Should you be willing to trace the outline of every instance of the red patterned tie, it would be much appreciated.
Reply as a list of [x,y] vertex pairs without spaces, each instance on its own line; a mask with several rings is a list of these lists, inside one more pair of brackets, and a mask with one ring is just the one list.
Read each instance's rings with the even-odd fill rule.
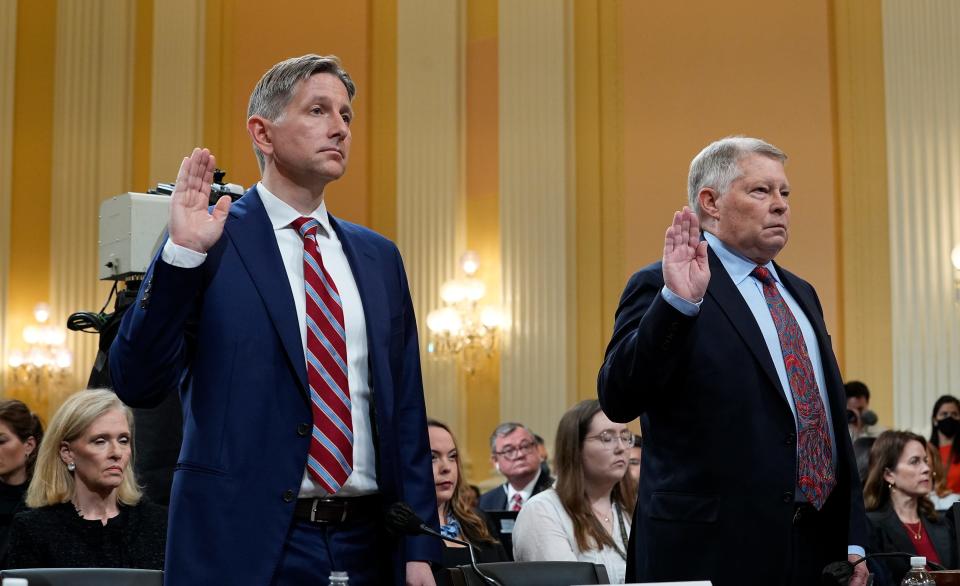
[[763,293],[779,337],[784,365],[796,408],[798,421],[798,485],[802,496],[818,510],[822,507],[836,482],[833,470],[833,452],[824,407],[815,377],[814,370],[798,322],[778,291],[775,281],[767,268],[758,266],[750,274],[763,284]]
[[522,506],[522,495],[519,493],[515,493],[511,500],[511,511],[517,512],[521,510]]
[[307,332],[306,359],[313,420],[312,438],[309,449],[307,467],[314,480],[330,494],[337,493],[352,472],[353,442],[351,405],[347,374],[347,358],[344,319],[341,301],[336,285],[324,267],[316,239],[319,222],[311,218],[300,218],[291,224],[300,234],[304,242],[304,276],[306,299],[306,328]]

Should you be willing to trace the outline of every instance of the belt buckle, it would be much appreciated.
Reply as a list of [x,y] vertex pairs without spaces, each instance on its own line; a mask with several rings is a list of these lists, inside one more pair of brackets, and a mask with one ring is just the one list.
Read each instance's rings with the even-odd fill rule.
[[[316,515],[318,504],[323,503],[332,504],[336,504],[339,502],[332,498],[313,498],[309,520],[313,523],[328,523],[331,521],[320,519],[322,520],[316,520]],[[340,501],[341,509],[340,519],[336,522],[342,523],[346,520],[348,512],[348,507],[346,502]]]

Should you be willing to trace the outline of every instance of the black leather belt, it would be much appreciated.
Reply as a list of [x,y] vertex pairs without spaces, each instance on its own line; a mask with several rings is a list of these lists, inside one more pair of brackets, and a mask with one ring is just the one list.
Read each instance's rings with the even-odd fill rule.
[[294,511],[294,518],[303,521],[320,524],[343,523],[369,518],[382,514],[382,507],[380,495],[366,495],[355,497],[331,497],[298,499]]

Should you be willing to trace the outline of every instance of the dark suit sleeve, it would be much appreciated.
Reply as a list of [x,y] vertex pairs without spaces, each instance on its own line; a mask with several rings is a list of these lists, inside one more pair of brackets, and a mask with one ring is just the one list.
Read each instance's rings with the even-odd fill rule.
[[111,347],[109,361],[114,390],[125,403],[134,407],[155,407],[171,391],[178,388],[185,371],[189,365],[185,329],[201,287],[203,266],[188,269],[173,266],[163,261],[158,254],[146,275],[136,300],[123,317],[117,336]]
[[616,316],[613,336],[607,348],[604,362],[598,375],[598,397],[605,413],[614,421],[627,422],[637,418],[668,389],[668,383],[688,358],[688,353],[684,351],[685,340],[696,322],[696,317],[685,316],[667,303],[660,294],[663,284],[660,265],[656,263],[642,270],[631,277],[621,298]]
[[[398,436],[405,444],[399,451],[402,461],[401,479],[404,497],[418,515],[429,526],[439,529],[435,490],[427,429],[416,320],[404,267],[398,250],[394,247],[395,261],[403,297],[403,354],[400,366],[401,372],[395,375]],[[404,545],[404,561],[426,561],[439,563],[441,557],[439,541],[431,536],[406,537]]]

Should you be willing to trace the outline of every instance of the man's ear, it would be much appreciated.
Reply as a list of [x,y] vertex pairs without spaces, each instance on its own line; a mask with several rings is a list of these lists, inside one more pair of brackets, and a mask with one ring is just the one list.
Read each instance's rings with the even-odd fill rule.
[[247,128],[253,142],[264,155],[271,154],[273,150],[272,146],[271,125],[270,121],[259,115],[252,115],[247,122]]
[[699,192],[697,196],[700,205],[701,213],[701,217],[708,218],[719,219],[719,209],[717,204],[720,196],[715,189],[704,187]]

